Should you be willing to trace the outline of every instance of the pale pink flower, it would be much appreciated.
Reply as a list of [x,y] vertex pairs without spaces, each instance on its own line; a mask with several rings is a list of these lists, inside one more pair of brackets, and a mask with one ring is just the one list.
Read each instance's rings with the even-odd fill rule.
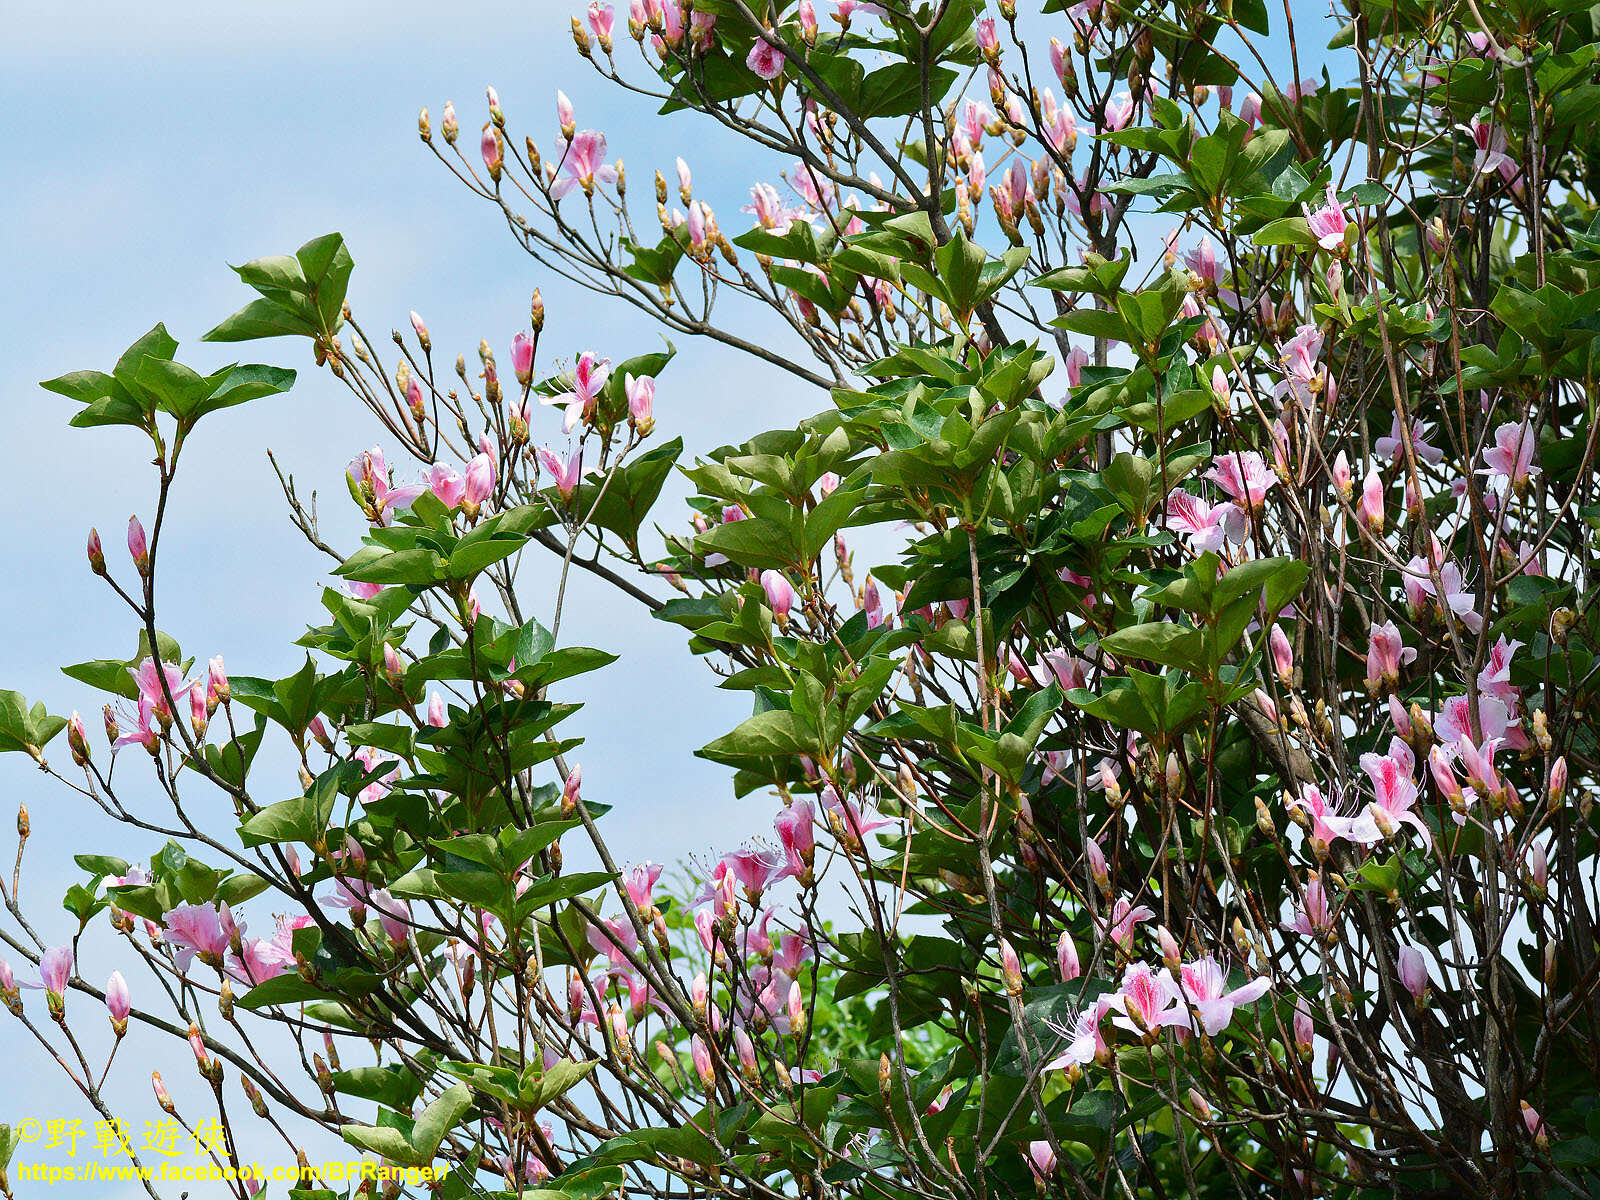
[[424,473],[428,488],[445,507],[452,509],[460,503],[465,491],[465,481],[459,472],[447,464],[440,463],[430,466]]
[[1112,1010],[1112,1023],[1119,1027],[1142,1035],[1167,1026],[1189,1027],[1190,1022],[1177,986],[1165,971],[1156,972],[1147,963],[1137,962],[1126,967],[1119,991],[1113,999],[1118,1007]]
[[1348,214],[1338,199],[1332,182],[1327,185],[1324,205],[1314,210],[1307,204],[1302,206],[1307,221],[1313,235],[1323,249],[1333,251],[1343,248],[1347,229],[1351,222]]
[[1537,437],[1525,419],[1522,423],[1508,423],[1500,425],[1495,431],[1495,446],[1484,451],[1485,468],[1478,473],[1508,479],[1514,491],[1522,491],[1539,469],[1532,465],[1537,446]]
[[582,447],[572,451],[564,461],[552,449],[542,447],[537,450],[538,460],[543,469],[552,475],[556,489],[562,500],[570,502],[581,480],[582,474]]
[[594,351],[585,351],[580,356],[572,376],[572,390],[541,398],[541,405],[565,407],[564,431],[570,433],[580,420],[593,413],[597,401],[610,375],[611,365],[609,360],[599,358]]
[[558,202],[575,187],[581,187],[586,194],[592,194],[596,184],[613,184],[617,178],[616,168],[606,163],[606,139],[603,133],[593,130],[583,130],[573,135],[569,142],[565,137],[557,145],[557,158],[560,163],[560,173],[555,181],[550,184],[550,194]]
[[397,488],[391,487],[388,471],[381,448],[375,447],[353,458],[347,468],[347,473],[359,492],[370,517],[377,525],[388,525],[395,508],[407,505],[424,490],[423,485],[411,485]]
[[1227,990],[1227,972],[1211,955],[1194,962],[1183,964],[1180,975],[1183,993],[1199,1017],[1201,1027],[1208,1036],[1215,1036],[1230,1024],[1236,1007],[1255,1002],[1270,989],[1270,981],[1261,976],[1233,990]]
[[751,71],[763,80],[772,81],[782,74],[786,60],[785,56],[779,48],[767,40],[767,35],[758,35],[746,59],[746,64]]
[[1324,937],[1334,929],[1333,915],[1326,891],[1319,874],[1313,872],[1308,878],[1301,903],[1296,909],[1292,920],[1283,923],[1283,928],[1308,937]]
[[1263,505],[1266,495],[1278,482],[1276,475],[1269,469],[1261,455],[1256,451],[1226,452],[1217,458],[1214,465],[1203,476],[1214,482],[1235,501],[1252,510],[1259,510]]

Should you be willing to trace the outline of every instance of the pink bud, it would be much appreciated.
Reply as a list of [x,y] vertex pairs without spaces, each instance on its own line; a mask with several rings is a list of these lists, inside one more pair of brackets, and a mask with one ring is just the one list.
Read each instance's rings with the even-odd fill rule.
[[571,101],[563,91],[558,90],[557,101],[557,107],[558,123],[561,129],[563,137],[571,139],[576,131],[575,111]]
[[628,403],[631,421],[642,436],[647,436],[653,428],[653,400],[655,389],[655,379],[650,376],[636,377],[630,373],[625,375],[625,392]]
[[1062,982],[1070,982],[1081,975],[1081,965],[1075,942],[1068,931],[1063,930],[1058,940],[1056,953],[1058,974]]
[[63,997],[73,970],[73,952],[70,944],[47,949],[40,958],[41,983],[47,993],[59,1000]]
[[1333,463],[1332,472],[1332,479],[1337,493],[1347,501],[1353,496],[1353,479],[1351,469],[1345,453],[1342,449]]
[[95,528],[90,529],[87,541],[87,555],[92,571],[96,574],[103,574],[105,570],[104,552],[100,536]]
[[531,381],[534,350],[534,343],[526,333],[518,333],[512,340],[511,359],[514,371],[519,383],[526,387]]
[[787,1010],[792,1032],[798,1035],[804,1028],[807,1022],[807,1013],[802,989],[798,981],[791,983],[787,998]]
[[120,971],[113,971],[106,986],[105,993],[105,1001],[108,1011],[113,1022],[126,1022],[131,1011],[131,996],[129,988]]
[[1292,684],[1294,664],[1293,651],[1286,635],[1280,626],[1273,625],[1269,638],[1270,649],[1276,675],[1281,682],[1287,685]]
[[393,644],[385,643],[383,650],[384,663],[386,672],[392,676],[401,676],[404,672],[404,666]]
[[1568,770],[1565,757],[1560,755],[1552,764],[1549,777],[1548,803],[1551,808],[1559,807],[1564,799],[1568,782]]
[[170,1112],[174,1104],[158,1070],[152,1073],[151,1081],[154,1093],[160,1107]]
[[749,1076],[754,1076],[758,1070],[755,1048],[749,1035],[743,1027],[736,1027],[733,1034],[735,1052],[742,1072]]
[[147,538],[143,527],[136,515],[130,517],[127,533],[127,544],[130,555],[139,573],[144,576],[149,570],[149,555]]
[[1181,952],[1176,940],[1164,925],[1157,928],[1157,941],[1162,953],[1164,965],[1171,969],[1177,969],[1181,964]]
[[188,1040],[197,1062],[203,1066],[208,1063],[208,1055],[202,1034],[197,1024],[191,1023],[188,1029]]
[[1382,479],[1376,467],[1372,467],[1364,482],[1361,500],[1358,509],[1358,518],[1363,526],[1374,533],[1380,533],[1384,526],[1384,489]]
[[1398,972],[1401,983],[1414,998],[1421,1000],[1428,986],[1428,973],[1426,961],[1420,951],[1413,947],[1407,946],[1400,948],[1398,956]]
[[563,791],[563,811],[569,811],[574,809],[580,796],[581,780],[581,765],[575,764],[564,782]]
[[1293,1032],[1297,1048],[1304,1057],[1308,1057],[1312,1052],[1314,1040],[1314,1026],[1311,1012],[1304,998],[1300,997],[1297,1001],[1293,1019]]
[[[409,313],[410,320],[419,342],[425,351],[430,350],[431,342],[427,328],[421,316],[414,310]],[[451,111],[447,106],[447,114]]]
[[794,590],[783,573],[770,569],[761,574],[760,581],[776,620],[781,628],[787,626],[789,615],[795,599]]
[[1090,839],[1086,846],[1086,850],[1094,882],[1103,892],[1109,888],[1110,880],[1107,859],[1097,839]]
[[1021,994],[1024,984],[1020,961],[1016,951],[1008,939],[1001,938],[1000,954],[1003,978],[1007,991],[1013,996]]
[[[692,191],[692,177],[690,169],[684,159],[680,156],[676,161],[676,171],[680,192],[686,196]],[[687,198],[684,203],[688,203]]]
[[480,453],[467,464],[465,475],[464,507],[469,513],[474,511],[492,494],[496,481],[496,468],[493,459],[486,453]]
[[489,171],[492,179],[497,179],[503,164],[503,155],[499,133],[490,122],[483,127],[481,142],[481,153],[486,167]]
[[427,713],[427,721],[430,726],[438,728],[446,727],[447,720],[441,695],[436,691],[431,695]]
[[715,1084],[716,1074],[710,1050],[701,1035],[695,1034],[691,1040],[691,1059],[695,1070],[703,1085],[709,1089]]

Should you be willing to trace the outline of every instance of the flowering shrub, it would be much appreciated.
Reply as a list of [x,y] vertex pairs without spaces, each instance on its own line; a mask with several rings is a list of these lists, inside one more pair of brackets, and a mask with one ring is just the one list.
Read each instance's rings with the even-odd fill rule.
[[[563,94],[546,149],[516,132],[492,88],[480,137],[423,110],[420,137],[544,267],[816,387],[818,415],[687,462],[672,429],[671,350],[626,359],[602,341],[548,353],[538,292],[527,331],[448,370],[420,316],[386,348],[344,302],[353,262],[337,234],[238,269],[257,297],[206,335],[216,341],[298,337],[384,428],[347,474],[370,528],[360,548],[332,548],[286,482],[292,521],[338,564],[302,670],[276,681],[197,664],[158,625],[156,580],[170,484],[196,421],[291,386],[276,366],[194,373],[159,325],[106,373],[80,370],[44,385],[78,404],[73,425],[130,425],[155,451],[154,523],[129,525],[126,558],[90,535],[89,565],[127,604],[139,652],[66,668],[107,703],[105,736],[0,695],[0,741],[124,824],[141,862],[86,852],[67,908],[124,935],[116,971],[40,941],[21,917],[5,939],[44,985],[43,1010],[4,972],[5,1002],[106,1110],[72,1030],[103,999],[119,1039],[131,1021],[187,1039],[224,1122],[267,1121],[297,1149],[313,1124],[397,1165],[452,1164],[438,1194],[823,1196],[1590,1195],[1600,1184],[1600,952],[1595,929],[1595,499],[1596,47],[1587,9],[1549,2],[1351,5],[1318,80],[1298,77],[1305,15],[1257,3],[977,5],[635,0],[625,25],[599,0],[571,23],[578,54],[616,84],[748,138],[778,173],[750,187],[749,221],[712,212],[683,158],[639,189]],[[588,571],[647,608],[752,703],[753,716],[700,750],[772,811],[772,838],[736,848],[674,896],[656,863],[616,863],[604,839],[609,799],[585,790],[555,686],[611,661],[559,637],[570,572]],[[253,766],[267,739],[294,745],[299,794]],[[156,781],[171,811],[123,802],[113,767]],[[738,329],[751,309],[783,323],[801,357]],[[687,518],[656,502],[674,468],[694,487]],[[221,799],[237,822],[218,838],[190,816]],[[231,1075],[254,1113],[222,1105]]]

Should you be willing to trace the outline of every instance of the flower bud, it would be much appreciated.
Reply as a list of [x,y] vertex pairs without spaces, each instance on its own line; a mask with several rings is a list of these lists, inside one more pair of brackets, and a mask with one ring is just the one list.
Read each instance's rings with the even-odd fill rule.
[[102,576],[106,575],[106,567],[101,539],[96,529],[92,527],[89,533],[87,541],[87,557],[93,573]]
[[148,575],[150,566],[148,543],[145,531],[136,515],[130,517],[127,533],[127,541],[128,549],[138,572],[142,577]]
[[431,142],[431,126],[428,108],[425,106],[420,109],[418,125],[420,139],[427,143]]
[[1024,982],[1019,958],[1010,941],[1002,938],[1000,945],[1000,953],[1003,978],[1007,993],[1013,997],[1018,997],[1023,993]]
[[175,1106],[165,1085],[159,1071],[153,1071],[151,1077],[153,1090],[158,1104],[163,1111],[170,1115],[175,1115]]

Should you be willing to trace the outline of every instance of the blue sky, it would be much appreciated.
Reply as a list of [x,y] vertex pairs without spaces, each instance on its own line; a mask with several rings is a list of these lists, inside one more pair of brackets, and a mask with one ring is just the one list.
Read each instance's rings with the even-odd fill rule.
[[[487,3],[463,10],[418,2],[124,5],[94,0],[71,9],[27,0],[11,5],[0,57],[0,105],[8,114],[10,164],[0,203],[8,286],[0,292],[0,325],[10,333],[0,367],[13,498],[3,543],[11,568],[0,573],[0,620],[14,632],[0,660],[0,682],[63,714],[81,707],[99,748],[97,697],[58,673],[60,664],[132,653],[135,633],[128,616],[87,572],[82,545],[89,526],[99,526],[114,567],[127,565],[121,538],[129,513],[149,514],[154,489],[147,453],[130,430],[70,430],[71,404],[36,385],[72,368],[108,368],[122,349],[160,319],[180,341],[179,359],[206,367],[239,358],[297,367],[302,379],[291,395],[232,410],[202,425],[176,489],[160,622],[193,655],[224,654],[233,673],[284,675],[299,656],[289,643],[319,615],[325,566],[289,526],[264,450],[324,496],[325,530],[346,549],[360,534],[340,477],[346,460],[376,439],[372,419],[312,363],[302,341],[207,347],[197,337],[249,297],[226,266],[340,229],[357,261],[350,297],[368,331],[403,326],[411,307],[426,314],[437,349],[469,356],[484,336],[506,357],[511,335],[525,325],[530,289],[542,285],[550,308],[544,346],[563,358],[592,347],[617,359],[654,347],[656,334],[631,310],[594,304],[549,277],[512,245],[494,212],[461,189],[416,139],[416,109],[454,99],[468,131],[483,121],[483,84],[495,83],[514,127],[552,142],[557,86],[574,98],[582,125],[606,129],[639,189],[687,143],[698,180],[729,226],[757,165],[681,120],[661,122],[602,82],[573,53],[565,5]],[[685,652],[680,634],[580,579],[564,620],[563,641],[607,647],[623,658],[584,687],[585,792],[617,806],[612,845],[622,861],[720,850],[770,826],[763,800],[734,801],[722,772],[691,755],[748,711]],[[773,369],[752,365],[706,344],[685,343],[657,393],[658,438],[680,435],[698,451],[810,413],[821,400]],[[72,920],[57,906],[79,850],[111,851],[138,860],[157,846],[137,844],[14,755],[0,759],[0,795],[28,802],[34,831],[23,871],[24,907],[49,941],[66,939]],[[27,1104],[0,1119],[94,1117],[13,1021],[1,1019],[0,1040]],[[130,1044],[107,1090],[137,1122],[158,1115],[148,1099],[151,1067],[182,1083],[193,1071],[176,1047]],[[126,959],[101,932],[86,937],[82,973],[97,984]],[[98,1035],[105,1016],[74,1000],[75,1026]],[[554,437],[555,416],[541,411],[534,437]],[[549,597],[549,580],[530,571],[531,595]],[[289,771],[264,791],[295,786]],[[52,757],[68,762],[64,738]]]

